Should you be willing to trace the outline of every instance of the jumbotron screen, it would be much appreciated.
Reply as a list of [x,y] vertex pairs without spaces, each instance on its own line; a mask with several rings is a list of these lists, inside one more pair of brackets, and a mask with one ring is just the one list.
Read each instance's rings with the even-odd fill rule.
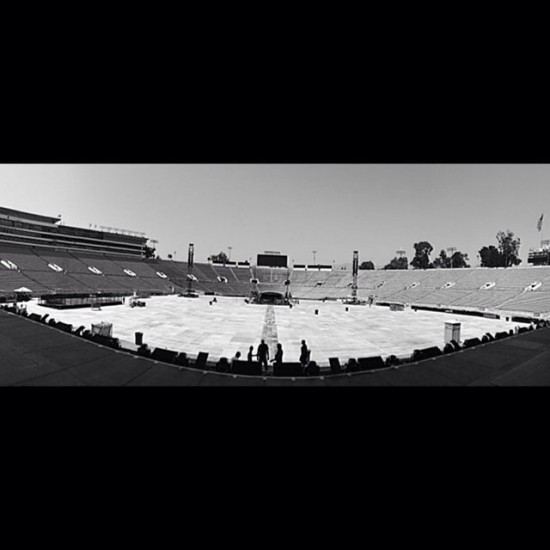
[[257,266],[262,267],[287,267],[288,261],[288,256],[284,255],[257,254]]

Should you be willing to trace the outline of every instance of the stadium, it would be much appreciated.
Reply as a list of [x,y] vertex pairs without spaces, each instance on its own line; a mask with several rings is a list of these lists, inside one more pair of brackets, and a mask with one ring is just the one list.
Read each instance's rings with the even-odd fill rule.
[[[550,356],[550,269],[546,244],[531,252],[528,267],[479,267],[391,270],[359,270],[361,251],[349,249],[350,266],[293,261],[282,251],[258,250],[256,256],[245,261],[218,260],[194,261],[200,242],[188,243],[186,261],[154,255],[154,242],[145,233],[105,227],[96,229],[65,225],[58,217],[0,206],[0,385],[273,386],[384,386],[545,385],[550,382],[545,366]],[[255,352],[262,339],[270,350],[267,370],[256,360],[247,360],[247,351]],[[282,345],[285,360],[273,362],[278,344]],[[300,351],[302,341],[310,348],[304,361]]]

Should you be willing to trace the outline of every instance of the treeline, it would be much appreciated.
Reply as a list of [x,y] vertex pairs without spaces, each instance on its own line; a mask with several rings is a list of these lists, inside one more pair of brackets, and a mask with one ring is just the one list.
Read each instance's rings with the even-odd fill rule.
[[[519,251],[521,241],[511,230],[497,232],[497,245],[483,246],[479,252],[481,267],[510,267],[520,264]],[[468,254],[456,250],[449,256],[445,250],[441,250],[439,256],[431,261],[430,256],[434,249],[428,241],[423,241],[414,244],[415,255],[410,264],[413,269],[460,268],[470,268]],[[406,256],[393,258],[383,269],[388,270],[409,268],[409,262]],[[376,269],[372,261],[367,261],[360,264],[359,269]]]

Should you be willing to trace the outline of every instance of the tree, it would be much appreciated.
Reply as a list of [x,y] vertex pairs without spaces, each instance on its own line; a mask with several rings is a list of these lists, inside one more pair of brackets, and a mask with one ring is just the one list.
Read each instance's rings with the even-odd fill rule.
[[156,249],[148,246],[145,246],[144,251],[144,255],[146,259],[152,258],[156,257],[155,256]]
[[441,250],[439,257],[435,259],[433,263],[433,267],[438,268],[466,268],[471,266],[467,262],[469,261],[468,254],[465,254],[459,251],[454,252],[454,254],[450,257],[448,257],[445,250]]
[[400,258],[394,257],[389,264],[387,264],[384,268],[384,270],[403,269],[405,270],[408,269],[408,258],[406,257],[402,257]]
[[495,246],[491,245],[489,247],[485,246],[479,251],[479,253],[481,260],[481,267],[489,267],[491,268],[496,267],[502,267],[504,264],[503,258],[498,249]]
[[518,258],[521,241],[520,238],[515,238],[514,233],[509,229],[505,232],[500,230],[497,234],[498,248],[500,253],[503,258],[503,266],[508,267],[521,264],[521,259]]
[[456,251],[451,258],[451,263],[450,268],[468,268],[471,266],[467,263],[469,262],[468,254],[460,252],[461,251]]
[[483,247],[479,252],[482,267],[508,267],[520,264],[522,260],[518,258],[520,243],[520,239],[515,237],[512,231],[508,230],[505,232],[500,230],[496,235],[498,243],[498,248],[492,245]]
[[362,262],[359,267],[359,270],[374,270],[375,268],[374,263],[371,261],[364,261],[366,262]]
[[433,264],[434,268],[450,268],[451,266],[451,260],[447,255],[445,251],[446,250],[442,250],[441,249],[440,256],[434,260]]
[[223,251],[216,255],[211,255],[211,258],[210,258],[213,263],[221,263],[225,264],[230,261],[228,257]]
[[433,267],[429,260],[429,256],[433,249],[432,245],[426,241],[422,241],[414,244],[415,252],[415,256],[411,262],[412,266],[417,269],[427,269]]

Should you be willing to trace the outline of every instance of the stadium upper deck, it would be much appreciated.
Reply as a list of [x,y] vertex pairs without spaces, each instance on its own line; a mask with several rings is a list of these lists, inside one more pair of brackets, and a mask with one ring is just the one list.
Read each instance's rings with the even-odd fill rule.
[[143,257],[146,245],[147,238],[143,236],[124,234],[120,232],[102,231],[73,227],[60,224],[61,218],[41,215],[0,207],[0,244],[31,246],[43,248],[81,251],[98,252],[105,254],[114,254]]

